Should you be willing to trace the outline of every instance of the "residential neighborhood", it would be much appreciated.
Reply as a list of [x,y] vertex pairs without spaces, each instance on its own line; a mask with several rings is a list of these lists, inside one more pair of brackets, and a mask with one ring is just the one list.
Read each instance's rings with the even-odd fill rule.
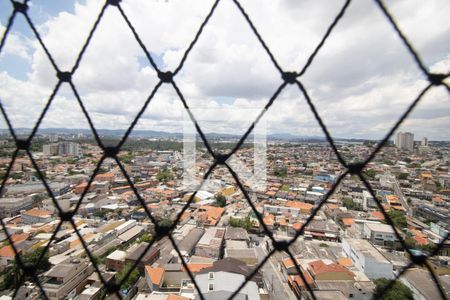
[[[183,183],[183,155],[179,141],[158,139],[149,144],[139,139],[132,139],[133,144],[142,144],[119,153],[120,166],[112,159],[102,159],[103,152],[87,137],[62,135],[50,139],[61,145],[75,145],[76,151],[57,152],[48,151],[49,136],[39,136],[37,140],[41,146],[33,152],[33,158],[40,170],[39,174],[27,155],[16,157],[13,167],[8,166],[14,146],[6,136],[2,141],[4,152],[0,161],[2,177],[5,181],[0,200],[0,213],[7,230],[0,233],[2,244],[0,250],[1,298],[40,299],[40,284],[49,299],[101,299],[107,292],[109,297],[118,297],[106,289],[107,284],[120,284],[118,294],[127,299],[200,299],[199,292],[207,299],[225,299],[233,295],[241,299],[310,299],[310,289],[317,299],[372,299],[382,279],[392,280],[411,260],[410,254],[429,255],[445,239],[444,245],[429,261],[446,294],[450,292],[449,244],[446,239],[450,224],[448,215],[450,195],[449,147],[437,144],[415,144],[413,150],[387,145],[363,171],[364,178],[372,185],[374,196],[355,174],[340,178],[345,172],[329,145],[320,141],[295,141],[269,140],[267,148],[267,175],[264,189],[255,189],[243,179],[244,194],[234,178],[226,169],[219,167],[212,172],[208,183],[198,191],[186,189]],[[425,266],[415,265],[397,280],[410,290],[416,299],[437,299],[440,291],[429,287],[430,276]],[[363,161],[374,146],[373,142],[343,142],[338,143],[338,151],[349,161]],[[195,173],[201,181],[212,160],[205,149],[199,148],[196,154]],[[253,149],[248,145],[235,154],[248,169],[253,169]],[[34,264],[39,283],[29,273],[20,273],[15,250],[22,261]],[[171,227],[177,221],[169,235],[159,239],[152,218],[161,226]],[[272,241],[292,241],[289,252],[278,251]],[[61,219],[61,212],[73,212],[72,221]],[[386,216],[394,222],[395,230],[387,223]],[[41,182],[40,175],[45,175],[46,186]],[[399,241],[399,237],[406,243],[406,250]],[[335,191],[328,195],[335,184]]]

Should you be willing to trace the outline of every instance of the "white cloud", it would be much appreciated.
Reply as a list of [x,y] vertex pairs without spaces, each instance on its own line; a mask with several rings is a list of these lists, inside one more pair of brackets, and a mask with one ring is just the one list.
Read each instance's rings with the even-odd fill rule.
[[[405,48],[375,4],[370,1],[354,1],[307,72],[301,79],[334,137],[381,138],[424,86],[426,82]],[[175,79],[190,106],[195,108],[208,107],[223,107],[234,111],[219,128],[234,132],[233,123],[250,117],[243,108],[262,109],[281,82],[281,77],[232,1],[221,2],[186,61],[185,66]],[[159,79],[115,7],[109,7],[92,40],[74,77],[74,81],[97,128],[127,128]],[[251,0],[242,4],[283,69],[290,71],[300,70],[344,2]],[[212,5],[212,1],[142,1],[123,1],[123,7],[147,48],[163,70],[173,70],[179,63],[183,54]],[[20,34],[9,36],[8,43],[16,54],[29,60],[32,70],[26,82],[15,79],[5,69],[1,76],[1,96],[17,127],[30,127],[30,114],[37,115],[55,82],[55,72],[37,43],[26,40],[15,41]],[[396,1],[388,4],[399,23],[434,72],[450,72],[450,47],[447,36],[450,28],[442,5],[450,5],[445,1],[412,2],[408,1]],[[70,70],[104,1],[88,0],[76,3],[74,13],[62,12],[37,26],[44,40],[61,70]],[[270,132],[290,132],[303,135],[323,135],[299,90],[289,85],[266,115]],[[433,93],[419,105],[404,128],[430,137],[450,140],[450,132],[441,129],[449,126],[450,106],[447,93]],[[138,129],[166,130],[180,130],[183,108],[173,89],[165,84],[153,99],[138,125]],[[68,92],[61,92],[55,100],[54,113],[48,115],[43,125],[53,127],[78,126],[87,127],[87,122],[68,99]],[[65,104],[71,111],[64,114]]]

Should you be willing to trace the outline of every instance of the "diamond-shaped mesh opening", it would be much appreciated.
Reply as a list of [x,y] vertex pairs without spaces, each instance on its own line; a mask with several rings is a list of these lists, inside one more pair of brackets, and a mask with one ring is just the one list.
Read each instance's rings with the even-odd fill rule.
[[[15,146],[10,163],[5,165],[0,191],[1,196],[7,189],[7,179],[14,175],[14,164],[24,157],[30,160],[30,168],[35,170],[34,176],[43,183],[45,193],[54,206],[54,210],[49,217],[55,217],[54,227],[46,229],[49,235],[43,235],[43,248],[32,253],[38,256],[37,264],[29,264],[29,259],[21,255],[15,235],[11,230],[13,220],[1,219],[1,225],[11,253],[10,257],[17,286],[13,296],[20,299],[28,293],[38,294],[42,298],[53,297],[43,289],[43,285],[53,283],[41,278],[43,270],[40,264],[47,254],[68,246],[58,245],[58,239],[62,234],[70,236],[77,259],[66,263],[75,264],[80,272],[94,272],[89,281],[93,287],[100,287],[99,297],[125,298],[136,292],[135,284],[139,285],[139,276],[145,272],[142,262],[147,259],[153,245],[158,243],[164,252],[159,259],[161,263],[172,260],[178,260],[190,278],[185,285],[203,300],[203,291],[211,291],[210,287],[200,286],[199,281],[204,274],[196,274],[186,260],[177,235],[180,223],[192,221],[186,216],[194,209],[192,205],[202,186],[200,181],[195,187],[193,193],[185,195],[185,201],[159,215],[152,212],[151,196],[145,194],[138,183],[140,179],[129,166],[134,154],[130,153],[133,149],[127,142],[129,135],[161,85],[172,88],[188,114],[190,105],[183,93],[186,87],[177,85],[177,74],[181,77],[184,65],[218,6],[219,0],[215,1],[183,55],[180,64],[162,73],[149,50],[151,46],[144,42],[118,0],[108,0],[101,8],[72,67],[61,69],[46,45],[28,12],[30,2],[10,1],[14,9],[6,22],[6,26],[0,42],[0,55],[4,54],[9,39],[13,37],[12,28],[17,18],[25,18],[24,26],[29,28],[43,52],[36,57],[37,62],[49,64],[41,79],[56,82],[30,135],[16,130],[5,100],[0,103],[1,112]],[[293,272],[287,281],[296,289],[297,297],[316,298],[321,295],[309,278],[308,270],[314,267],[302,257],[298,257],[298,252],[303,252],[301,238],[305,239],[308,226],[334,203],[339,203],[340,199],[333,199],[344,177],[351,174],[373,200],[386,223],[392,227],[393,234],[407,254],[410,262],[399,268],[396,277],[406,276],[413,265],[425,266],[437,289],[436,295],[446,299],[446,294],[436,272],[438,262],[432,257],[446,249],[448,235],[440,236],[434,247],[417,251],[408,244],[415,236],[404,236],[395,216],[390,215],[372,186],[372,161],[390,158],[383,156],[382,149],[400,126],[428,92],[439,86],[448,93],[448,69],[437,67],[430,71],[401,30],[385,5],[380,1],[374,1],[374,6],[378,7],[395,34],[399,36],[401,41],[428,82],[410,101],[409,105],[401,114],[394,126],[389,128],[380,142],[374,147],[372,152],[359,156],[342,154],[348,151],[334,141],[308,90],[303,84],[302,74],[308,73],[309,68],[336,26],[343,17],[351,1],[345,1],[307,61],[304,66],[296,66],[294,70],[283,70],[264,39],[241,4],[236,0],[227,3],[234,12],[242,15],[261,47],[267,54],[283,82],[268,98],[264,108],[254,122],[258,123],[286,86],[291,85],[298,90],[325,137],[341,171],[325,194],[320,199],[307,219],[294,231],[290,240],[276,240],[259,208],[254,203],[244,181],[231,165],[230,159],[243,145],[255,128],[252,124],[231,150],[220,153],[210,145],[210,141],[192,112],[189,116],[200,139],[213,161],[204,172],[203,179],[210,177],[218,166],[226,170],[240,192],[239,197],[250,205],[249,220],[259,223],[265,237],[262,241],[264,250],[258,257],[256,267],[241,277],[237,289],[228,296],[232,298],[239,295],[268,264],[283,261]],[[132,116],[131,125],[120,140],[103,142],[94,120],[84,103],[85,99],[72,79],[83,66],[82,62],[92,41],[96,38],[95,32],[108,10],[113,10],[129,29],[129,33],[143,51],[146,61],[157,74],[159,81],[146,100],[136,117]],[[33,144],[40,142],[35,137],[37,130],[43,121],[62,83],[69,85],[77,104],[86,118],[92,135],[90,141],[92,147],[99,147],[100,151],[93,150],[89,157],[97,166],[88,176],[87,184],[79,188],[81,197],[73,202],[75,210],[65,211],[43,172],[44,166],[33,155]],[[106,204],[92,221],[97,227],[97,232],[87,229],[78,215],[93,206],[83,206],[83,198],[87,196],[94,181],[108,178],[104,174],[110,172],[122,178],[125,188],[130,193],[122,196],[136,203],[137,211],[131,211],[129,215],[141,218],[151,234],[137,236],[133,242],[134,256],[116,273],[103,268],[103,263],[109,255],[119,255],[130,240],[123,243],[114,239],[105,242],[110,246],[95,249],[90,242],[98,232],[105,233],[118,228],[126,231],[126,223],[106,222],[107,214],[103,214],[103,210],[112,208]],[[334,245],[324,242],[310,251],[330,255],[340,255],[334,250]],[[398,283],[392,279],[375,295],[380,298]],[[35,284],[20,286],[24,279],[28,279]],[[167,174],[154,174],[155,178],[167,178]],[[272,283],[271,287],[276,293],[277,285]],[[52,277],[50,272],[43,277]],[[105,163],[110,167],[103,170]],[[125,213],[119,209],[116,213]],[[208,230],[217,230],[211,226]],[[45,218],[41,211],[40,218]]]

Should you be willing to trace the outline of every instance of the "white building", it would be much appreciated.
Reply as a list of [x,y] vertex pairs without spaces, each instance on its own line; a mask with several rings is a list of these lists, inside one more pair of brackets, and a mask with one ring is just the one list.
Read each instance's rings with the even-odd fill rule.
[[133,227],[137,224],[136,220],[128,220],[117,227],[116,230],[117,234],[119,235],[125,232]]
[[294,217],[296,217],[300,214],[301,210],[299,208],[282,206],[275,205],[271,205],[265,204],[264,207],[264,212],[277,215],[278,214],[290,214]]
[[[246,280],[244,275],[221,271],[217,272],[212,272],[196,275],[195,279],[204,298],[205,299],[228,299],[241,284]],[[257,284],[253,281],[248,281],[246,285],[242,288],[235,298],[240,299],[256,300],[260,299]],[[195,291],[195,299],[201,299],[196,289]]]
[[60,143],[55,143],[43,145],[43,154],[46,156],[63,155],[76,156],[80,156],[81,152],[78,144],[77,143],[69,142],[58,142]]
[[412,133],[408,132],[398,132],[395,139],[395,146],[400,149],[412,151],[414,147],[414,136]]
[[376,201],[373,197],[368,191],[364,190],[362,193],[362,202],[363,210],[367,210],[370,208],[378,208]]
[[372,279],[383,278],[392,279],[394,278],[393,269],[393,264],[386,259],[375,247],[366,240],[358,239],[343,239],[342,244],[344,253],[352,260],[355,266],[369,278]]
[[427,137],[423,137],[421,142],[421,146],[427,147],[428,145],[428,138]]
[[393,242],[397,241],[394,230],[393,230],[392,226],[386,224],[378,223],[365,223],[364,225],[363,234],[364,232],[364,237],[368,239],[373,243],[379,245],[386,245],[386,242]]

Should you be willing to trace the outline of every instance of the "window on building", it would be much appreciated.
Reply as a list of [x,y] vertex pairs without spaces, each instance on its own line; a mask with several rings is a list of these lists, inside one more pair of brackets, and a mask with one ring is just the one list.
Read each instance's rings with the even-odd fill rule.
[[208,277],[210,279],[214,279],[214,272],[209,272]]
[[214,291],[214,284],[210,283],[208,286],[208,291]]

